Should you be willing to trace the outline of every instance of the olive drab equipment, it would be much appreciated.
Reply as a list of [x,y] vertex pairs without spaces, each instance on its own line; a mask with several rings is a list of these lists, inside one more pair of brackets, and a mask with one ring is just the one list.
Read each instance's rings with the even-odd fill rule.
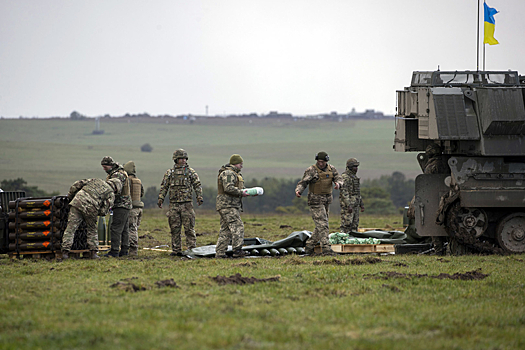
[[492,252],[525,253],[525,210],[524,206],[525,154],[525,76],[519,75],[517,71],[438,71],[413,71],[411,85],[397,92],[396,125],[394,149],[399,152],[424,152],[417,155],[421,170],[425,172],[426,159],[434,155],[442,157],[445,161],[444,169],[438,173],[426,173],[417,176],[415,180],[415,221],[417,233],[422,236],[448,236],[450,240],[449,248],[452,254],[462,254],[463,247],[476,253]]
[[132,176],[130,177],[129,178],[131,183],[130,190],[131,194],[132,204],[134,208],[143,208],[144,204],[141,200],[141,193],[142,187],[141,180],[136,177]]
[[315,194],[332,194],[332,183],[334,178],[334,174],[331,165],[327,165],[327,166],[324,170],[320,169],[315,163],[314,167],[317,171],[319,178],[317,181],[313,182],[313,181],[309,183],[309,192]]

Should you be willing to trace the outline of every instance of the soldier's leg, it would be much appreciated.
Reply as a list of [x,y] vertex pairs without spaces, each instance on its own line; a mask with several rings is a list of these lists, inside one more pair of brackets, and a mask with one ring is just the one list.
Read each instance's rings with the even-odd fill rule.
[[220,216],[220,229],[217,242],[216,249],[216,257],[221,257],[225,256],[232,234],[229,228],[227,217],[227,209],[223,209],[218,211]]
[[244,237],[244,226],[241,218],[239,209],[233,208],[225,209],[228,211],[227,218],[227,222],[229,229],[231,233],[232,245],[232,251],[236,252],[242,249],[242,245]]
[[140,212],[140,208],[134,208],[130,210],[129,223],[129,239],[130,255],[133,251],[134,255],[138,250],[138,224]]
[[128,255],[129,249],[129,215],[131,210],[129,209],[125,209],[126,213],[126,220],[122,230],[121,239],[121,245],[120,256],[127,255]]
[[83,217],[81,211],[75,207],[70,207],[68,218],[68,223],[62,239],[62,243],[61,250],[64,251],[70,251],[72,245],[74,240],[74,235],[78,227],[83,221]]
[[351,221],[351,230],[356,232],[358,231],[359,219],[360,208],[359,206],[355,206],[353,209]]
[[193,202],[188,202],[184,204],[184,208],[182,212],[182,221],[186,238],[186,243],[187,249],[192,249],[196,247],[195,219],[195,212],[193,208]]
[[341,205],[341,211],[340,216],[341,214],[340,232],[344,232],[346,233],[350,232],[351,228],[351,221],[349,221],[349,217],[350,213],[348,211],[349,207],[344,205]]
[[90,251],[98,252],[99,243],[98,238],[97,217],[98,219],[97,213],[84,213],[84,219],[86,223],[87,239],[87,244]]
[[173,204],[168,212],[168,218],[171,234],[171,240],[172,250],[174,254],[178,254],[182,252],[181,235],[181,230],[182,220],[181,216],[180,207],[178,204]]
[[321,204],[319,205],[311,205],[310,210],[315,226],[314,232],[311,237],[307,240],[306,245],[306,250],[308,254],[313,253],[314,248],[316,244],[321,242],[323,235],[327,236],[329,228],[328,225],[328,219],[325,206]]
[[122,237],[122,232],[127,222],[129,211],[128,209],[120,208],[113,208],[113,215],[112,222],[110,228],[111,243],[111,247],[110,256],[118,256],[121,247]]

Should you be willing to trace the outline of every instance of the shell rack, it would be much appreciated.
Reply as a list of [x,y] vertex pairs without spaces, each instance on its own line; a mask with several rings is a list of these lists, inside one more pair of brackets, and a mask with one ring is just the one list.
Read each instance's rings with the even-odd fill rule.
[[[9,236],[8,253],[10,257],[30,256],[35,258],[46,257],[56,258],[61,256],[61,245],[62,237],[67,226],[69,210],[69,199],[65,196],[54,196],[50,198],[39,198],[23,197],[9,202],[9,210],[8,228]],[[86,224],[83,222],[76,231],[71,251],[73,256],[88,252]]]

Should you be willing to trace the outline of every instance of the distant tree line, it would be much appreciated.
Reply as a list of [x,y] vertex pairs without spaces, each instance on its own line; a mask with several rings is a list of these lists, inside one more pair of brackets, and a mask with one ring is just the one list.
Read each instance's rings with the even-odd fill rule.
[[[262,187],[265,195],[253,198],[248,197],[243,200],[244,211],[251,213],[288,213],[293,214],[308,213],[307,197],[308,189],[304,192],[301,198],[296,197],[294,191],[299,179],[293,180],[289,179],[266,178],[259,180],[253,179],[245,183],[245,187]],[[409,203],[414,194],[414,180],[407,179],[403,173],[395,171],[392,175],[383,175],[379,179],[365,180],[361,181],[361,192],[367,214],[394,214],[402,212],[403,208]],[[203,187],[203,194],[204,204],[199,208],[210,210],[215,210],[215,201],[218,190],[214,187]],[[146,189],[143,199],[146,208],[156,208],[159,189],[154,186]],[[331,207],[331,212],[339,214],[339,190],[334,190],[334,201]],[[166,197],[165,206],[170,202]]]
[[59,194],[59,192],[55,192],[49,193],[41,189],[36,186],[28,186],[26,181],[22,178],[18,178],[13,180],[2,180],[0,183],[0,188],[4,191],[24,191],[27,197],[51,197]]

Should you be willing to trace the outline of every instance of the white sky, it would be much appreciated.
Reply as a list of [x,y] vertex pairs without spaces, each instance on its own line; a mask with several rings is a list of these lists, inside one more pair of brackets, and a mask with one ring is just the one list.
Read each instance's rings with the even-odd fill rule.
[[[372,109],[395,114],[396,92],[409,84],[412,70],[456,70],[476,69],[476,29],[478,0],[139,0],[0,0],[0,117],[68,116],[74,110],[88,116],[133,114],[145,112],[154,115],[205,114],[208,105],[210,115],[252,113],[265,114],[271,111],[304,115],[335,111],[342,113]],[[496,37],[501,45],[487,46],[486,70],[517,70],[525,76],[525,0],[491,0],[487,3],[501,12],[496,15]]]

